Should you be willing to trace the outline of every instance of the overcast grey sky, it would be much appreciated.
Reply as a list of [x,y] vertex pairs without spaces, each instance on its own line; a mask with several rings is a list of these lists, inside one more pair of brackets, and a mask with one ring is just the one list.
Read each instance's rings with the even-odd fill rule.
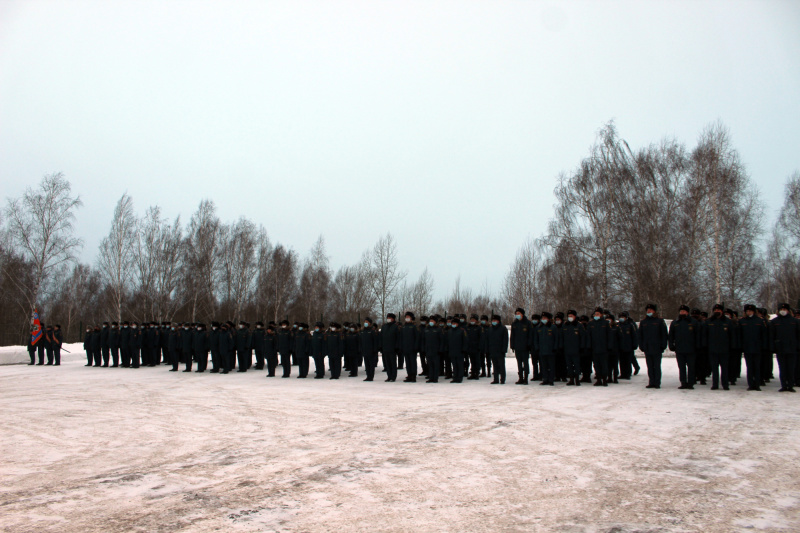
[[772,213],[780,206],[784,180],[800,166],[800,2],[663,2],[411,1],[353,2],[0,1],[0,180],[3,197],[16,196],[47,173],[63,171],[84,202],[76,228],[86,243],[82,259],[92,263],[121,193],[131,193],[139,213],[154,203],[186,222],[202,198],[213,198],[223,221],[245,216],[266,227],[271,237],[305,254],[319,233],[325,234],[333,268],[353,262],[387,230],[397,237],[402,265],[414,280],[427,264],[434,276],[439,297],[449,291],[456,276],[477,291],[486,283],[496,292],[517,248],[528,234],[539,235],[551,216],[556,175],[576,167],[604,122],[613,119],[633,148],[671,136],[693,145],[705,124],[720,119],[726,124],[748,170]]

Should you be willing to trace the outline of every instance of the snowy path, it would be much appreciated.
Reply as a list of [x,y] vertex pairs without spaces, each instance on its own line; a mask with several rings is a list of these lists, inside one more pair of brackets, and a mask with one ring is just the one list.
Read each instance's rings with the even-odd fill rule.
[[[741,383],[730,391],[678,391],[674,359],[664,360],[664,389],[645,390],[646,377],[607,387],[490,386],[487,379],[461,384],[364,383],[361,377],[330,380],[266,379],[261,371],[223,375],[171,373],[164,366],[138,369],[85,368],[80,352],[58,367],[0,366],[0,454],[0,530],[17,532],[212,531],[567,531],[671,531],[800,530],[800,394],[778,394],[775,381],[762,393],[746,393]],[[509,381],[515,380],[515,362],[508,359]]]

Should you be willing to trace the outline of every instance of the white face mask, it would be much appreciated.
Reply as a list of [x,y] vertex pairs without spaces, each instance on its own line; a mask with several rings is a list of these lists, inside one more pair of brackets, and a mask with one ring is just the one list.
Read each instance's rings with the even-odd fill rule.
[[626,318],[624,317],[620,317],[619,320],[620,323],[625,322]]
[[299,332],[300,331],[303,331],[303,328],[302,327],[298,327]]
[[557,325],[561,325],[562,323],[562,321],[560,320],[556,320],[555,323]]
[[787,310],[783,309],[779,311],[779,314],[782,316],[787,316],[788,312]]
[[405,321],[406,323],[410,323],[411,321],[411,319],[407,317],[406,316]]
[[574,322],[574,317],[570,316],[568,318],[569,323],[570,322]]

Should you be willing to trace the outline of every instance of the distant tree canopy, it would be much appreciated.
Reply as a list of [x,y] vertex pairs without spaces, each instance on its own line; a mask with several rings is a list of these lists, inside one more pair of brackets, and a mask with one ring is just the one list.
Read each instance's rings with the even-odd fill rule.
[[764,207],[722,123],[706,127],[692,149],[670,138],[633,150],[610,122],[601,128],[589,153],[573,170],[556,177],[554,214],[543,235],[527,237],[511,263],[497,295],[463,286],[458,276],[448,297],[434,302],[434,278],[426,268],[413,283],[399,263],[397,242],[390,232],[380,237],[356,262],[333,271],[322,234],[304,257],[288,246],[270,241],[266,229],[243,217],[233,222],[220,221],[213,201],[203,200],[186,224],[163,217],[157,205],[136,216],[133,199],[124,193],[116,206],[107,235],[100,244],[95,265],[80,264],[76,258],[83,244],[74,234],[73,222],[81,202],[62,173],[45,176],[37,188],[28,188],[20,198],[9,199],[0,219],[0,344],[23,344],[29,331],[31,310],[38,307],[45,323],[61,323],[68,342],[81,339],[80,326],[110,320],[164,321],[259,320],[342,321],[411,310],[417,315],[498,312],[508,321],[516,306],[531,311],[576,309],[583,313],[600,304],[613,310],[640,310],[647,303],[657,303],[666,315],[675,314],[681,303],[706,308],[719,301],[737,309],[750,300],[769,308],[784,300],[800,306],[800,172],[789,177],[784,205],[771,231],[764,227]]

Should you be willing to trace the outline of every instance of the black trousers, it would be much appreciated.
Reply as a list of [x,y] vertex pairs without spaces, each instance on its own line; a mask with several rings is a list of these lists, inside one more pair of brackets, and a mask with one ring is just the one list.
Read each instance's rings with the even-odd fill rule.
[[566,364],[567,370],[567,376],[571,378],[580,379],[580,353],[565,353]]
[[122,346],[120,350],[121,350],[121,366],[125,367],[129,367],[131,361],[130,350],[127,346]]
[[398,370],[399,369],[403,369],[404,365],[404,356],[397,354],[396,361]]
[[416,353],[412,354],[408,354],[404,356],[406,365],[407,378],[415,380],[417,373],[417,357]]
[[583,382],[590,382],[591,378],[593,362],[593,356],[586,354],[580,356],[580,365]]
[[130,349],[131,359],[131,368],[139,368],[140,364],[140,351],[139,347],[134,347]]
[[109,365],[110,355],[110,348],[107,346],[101,347],[103,366],[107,366]]
[[53,348],[53,350],[55,363],[54,364],[56,365],[60,365],[61,355],[61,350],[60,346]]
[[191,352],[189,353],[184,353],[183,356],[183,361],[185,365],[185,370],[190,371],[191,371],[193,365],[194,359],[193,353]]
[[632,375],[632,360],[634,355],[633,351],[627,350],[619,350],[619,377],[625,379],[629,379]]
[[54,358],[53,350],[51,347],[47,347],[46,350],[47,364],[52,366],[53,362],[53,356]]
[[649,380],[649,384],[660,388],[662,375],[661,363],[662,363],[663,352],[650,352],[645,354]]
[[608,363],[608,378],[611,380],[620,376],[619,366],[619,362],[620,356],[619,350],[612,349],[609,350]]
[[453,382],[462,382],[464,375],[464,359],[463,354],[459,354],[450,356],[453,361]]
[[[320,378],[325,376],[325,356],[320,354],[313,357],[315,365],[315,373],[316,377],[320,377]],[[270,375],[274,374],[274,368],[273,366],[269,373]]]
[[300,377],[305,377],[308,375],[309,367],[309,356],[306,354],[299,354],[301,355],[296,355],[296,359],[298,363],[298,371]]
[[761,353],[745,353],[744,355],[746,363],[747,378],[748,388],[755,388],[760,387],[761,381]]
[[[530,373],[529,358],[529,353],[525,351],[515,351],[515,355],[517,362],[518,373],[521,378],[527,379]],[[538,365],[538,355],[537,360],[533,365]]]
[[607,352],[603,353],[593,353],[592,360],[594,367],[595,374],[595,378],[599,380],[606,379],[608,375],[608,356]]
[[94,352],[94,366],[101,366],[101,360],[102,356],[101,349],[97,348]]
[[469,354],[470,366],[470,374],[475,377],[477,377],[480,375],[481,365],[480,355],[477,351]]
[[248,370],[252,365],[252,349],[241,349],[237,351],[237,355],[239,366],[239,370],[244,371]]
[[[342,354],[338,354],[334,355],[328,355],[331,374],[331,378],[337,379],[340,377],[342,368]],[[395,374],[396,376],[396,369]]]
[[397,376],[398,368],[397,363],[399,356],[395,354],[389,354],[384,356],[384,361],[385,369],[387,373],[387,379],[392,380],[396,380]]
[[281,365],[283,369],[283,377],[289,377],[291,373],[291,354],[287,352],[288,353],[281,353],[280,355]]
[[695,353],[688,353],[676,352],[676,359],[679,370],[679,380],[682,385],[692,385],[695,383],[696,355]]
[[177,371],[179,367],[180,359],[180,354],[178,350],[174,350],[170,351],[170,363],[172,366],[173,370]]
[[438,382],[440,374],[440,357],[438,353],[433,353],[427,357],[428,367],[428,380],[432,382]]
[[[538,352],[534,352],[530,354],[531,359],[531,363],[533,375],[533,380],[541,380],[542,362],[541,357]],[[526,373],[530,373],[529,369]]]
[[742,361],[742,352],[736,351],[732,351],[730,354],[729,369],[730,377],[732,382],[740,378],[741,377]]
[[[493,375],[495,379],[500,381],[501,383],[505,383],[506,376],[505,355],[504,353],[500,354],[491,354],[491,361],[493,365]],[[492,369],[490,366],[490,372]]]
[[208,361],[208,351],[202,351],[196,355],[197,363],[197,369],[199,372],[203,372],[207,369]]
[[793,352],[794,353],[781,353],[777,354],[777,358],[779,367],[779,373],[781,388],[790,389],[794,388],[794,379],[797,354]]
[[[364,356],[364,362],[367,379],[372,380],[374,379],[375,371],[377,366],[378,360],[377,352],[374,354],[368,354]],[[324,368],[323,371],[324,374]]]
[[546,354],[540,354],[540,359],[542,367],[541,371],[542,379],[542,383],[554,383],[555,377],[555,362],[556,358],[554,353],[550,352],[552,353]]
[[492,374],[492,368],[493,360],[492,356],[488,353],[481,353],[481,371],[484,372],[488,376]]
[[256,369],[263,369],[265,365],[265,359],[264,355],[263,350],[260,350],[256,349],[255,351]]
[[761,372],[762,380],[774,379],[774,362],[773,353],[771,352],[763,351],[761,359]]
[[28,348],[28,349],[30,360],[30,364],[35,364],[36,356],[35,357],[36,351],[35,346],[32,346]]
[[428,362],[427,358],[426,353],[421,353],[419,354],[420,360],[420,366],[421,370],[420,375],[428,376]]
[[712,386],[719,387],[721,380],[723,388],[728,386],[729,370],[729,362],[730,358],[728,353],[709,353],[709,357],[712,373]]
[[119,347],[115,347],[110,349],[111,357],[113,366],[119,366]]
[[[278,356],[277,352],[272,352],[266,356],[266,362],[269,376],[275,376],[275,371],[279,363],[278,360]],[[324,366],[323,368],[323,375],[324,373]]]

